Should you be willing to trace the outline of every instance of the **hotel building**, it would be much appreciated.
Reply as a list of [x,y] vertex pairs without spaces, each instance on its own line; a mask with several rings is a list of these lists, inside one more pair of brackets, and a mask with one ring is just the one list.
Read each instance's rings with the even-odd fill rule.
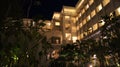
[[[72,43],[76,41],[77,39],[80,40],[84,40],[92,38],[96,40],[99,40],[100,34],[100,29],[104,24],[105,23],[102,19],[101,16],[110,15],[114,15],[119,18],[120,16],[120,0],[79,0],[75,6],[76,7],[67,6],[63,6],[63,7],[61,11],[62,12],[55,12],[53,16],[52,23],[54,24],[53,26],[54,28],[52,29],[55,29],[60,32],[59,33],[54,35],[56,38],[57,36],[60,41],[58,42],[61,44],[68,43]],[[102,22],[102,23],[99,22],[103,21]],[[58,41],[56,40],[55,40],[56,42]],[[118,22],[120,22],[119,20]]]

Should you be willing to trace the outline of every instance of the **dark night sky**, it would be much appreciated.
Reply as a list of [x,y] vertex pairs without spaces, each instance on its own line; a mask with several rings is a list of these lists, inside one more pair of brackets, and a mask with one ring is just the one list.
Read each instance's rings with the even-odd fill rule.
[[[39,0],[35,1],[33,0],[32,6],[30,12],[29,18],[30,16],[30,18],[38,15],[42,15],[43,17],[44,18],[50,20],[51,20],[52,16],[54,12],[60,12],[63,6],[63,5],[68,6],[75,6],[78,1],[79,0]],[[27,5],[28,5],[28,4],[27,3]]]

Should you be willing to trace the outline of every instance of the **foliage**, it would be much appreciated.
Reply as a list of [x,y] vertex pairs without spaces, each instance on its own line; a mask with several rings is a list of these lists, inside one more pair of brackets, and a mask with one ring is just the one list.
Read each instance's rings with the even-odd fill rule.
[[[31,27],[29,27],[29,30],[26,30],[26,27],[25,29],[22,23],[22,20],[19,19],[9,18],[1,22],[0,27],[0,47],[1,45],[0,50],[0,66],[6,66],[10,67],[17,66],[23,67],[21,66],[33,67],[35,66],[37,62],[35,56],[36,56],[36,52],[35,51],[39,48],[38,45],[43,45],[41,44],[40,43],[43,38],[44,43],[47,44],[48,44],[44,38],[46,36],[41,35],[40,32],[38,32],[40,26],[44,26],[43,24],[38,26],[37,28]],[[48,50],[45,48],[43,48],[43,50]],[[50,44],[49,45],[50,47]]]

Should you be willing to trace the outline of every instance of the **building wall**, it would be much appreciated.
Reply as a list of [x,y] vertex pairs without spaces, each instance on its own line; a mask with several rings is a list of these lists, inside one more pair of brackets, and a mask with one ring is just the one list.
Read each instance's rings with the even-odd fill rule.
[[79,0],[75,7],[67,6],[68,7],[64,6],[63,7],[63,8],[60,13],[61,16],[60,17],[61,19],[59,20],[61,24],[61,33],[63,33],[59,35],[62,35],[61,43],[74,43],[72,42],[78,39],[79,40],[87,39],[91,38],[98,39],[100,35],[100,30],[99,30],[104,24],[104,20],[102,23],[98,23],[102,21],[102,20],[101,16],[110,15],[111,15],[115,12],[117,17],[118,16],[120,15],[120,0],[81,0],[80,2]]
[[96,36],[99,36],[99,32],[101,32],[99,30],[102,24],[98,23],[102,20],[101,17],[102,16],[106,15],[105,14],[109,15],[113,12],[119,7],[120,7],[120,3],[119,5],[120,1],[118,0],[93,0],[94,1],[92,2],[94,3],[90,4],[90,1],[92,1],[92,0],[88,0],[89,1],[85,1],[82,6],[81,5],[79,11],[76,12],[80,12],[77,14],[83,14],[80,16],[78,16],[77,26],[79,27],[78,31],[77,29],[78,39],[82,40],[83,39],[94,38],[92,37],[97,38],[99,38]]

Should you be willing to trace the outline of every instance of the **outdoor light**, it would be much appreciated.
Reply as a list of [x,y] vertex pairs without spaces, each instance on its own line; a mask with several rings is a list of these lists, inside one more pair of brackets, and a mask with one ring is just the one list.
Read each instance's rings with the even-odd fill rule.
[[119,14],[120,14],[120,7],[117,9]]
[[97,58],[95,53],[93,56],[93,58]]
[[35,26],[35,22],[33,21],[32,25]]
[[104,36],[103,39],[107,39],[107,36]]
[[91,65],[90,63],[89,67],[93,67],[92,63]]
[[105,21],[103,20],[101,20],[102,23],[100,24],[104,25],[105,23]]

